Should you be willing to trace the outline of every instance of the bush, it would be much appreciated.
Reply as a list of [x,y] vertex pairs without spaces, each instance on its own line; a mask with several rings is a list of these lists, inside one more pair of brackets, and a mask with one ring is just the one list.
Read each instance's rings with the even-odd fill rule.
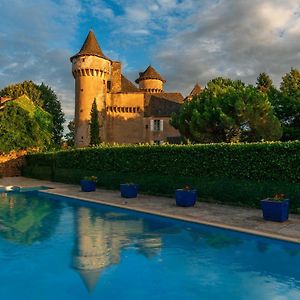
[[300,193],[300,142],[291,142],[285,143],[278,142],[274,143],[232,144],[189,145],[185,146],[180,145],[152,146],[104,146],[47,153],[32,154],[27,156],[27,166],[24,170],[24,175],[44,179],[51,179],[56,181],[70,183],[78,183],[83,176],[94,175],[99,178],[99,186],[111,189],[117,189],[122,182],[134,182],[139,183],[141,192],[147,193],[172,196],[175,189],[186,184],[192,185],[198,189],[201,197],[207,200],[212,198],[218,202],[252,206],[259,206],[259,200],[280,192],[284,193],[291,198],[293,211],[297,210]]

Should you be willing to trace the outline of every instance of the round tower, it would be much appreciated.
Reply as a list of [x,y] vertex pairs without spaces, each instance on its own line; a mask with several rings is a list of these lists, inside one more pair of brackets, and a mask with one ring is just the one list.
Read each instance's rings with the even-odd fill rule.
[[150,93],[162,93],[164,89],[164,83],[166,82],[156,70],[150,65],[144,72],[140,72],[139,74],[139,78],[135,81],[138,85],[139,83],[139,88],[144,91]]
[[99,118],[101,129],[101,140],[105,140],[104,132],[105,120],[105,106],[107,90],[107,82],[110,78],[111,66],[111,62],[103,53],[92,30],[90,31],[80,51],[70,58],[72,65],[72,71],[75,81],[75,147],[87,147],[90,143],[90,115],[93,102],[95,99],[99,113]]

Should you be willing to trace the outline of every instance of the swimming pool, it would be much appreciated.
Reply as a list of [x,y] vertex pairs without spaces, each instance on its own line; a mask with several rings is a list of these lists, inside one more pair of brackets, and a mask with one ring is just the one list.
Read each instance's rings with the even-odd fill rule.
[[0,299],[52,300],[69,299],[152,299],[247,299],[300,299],[300,245],[181,221],[73,200],[68,200],[61,197],[46,197],[36,192],[0,194]]

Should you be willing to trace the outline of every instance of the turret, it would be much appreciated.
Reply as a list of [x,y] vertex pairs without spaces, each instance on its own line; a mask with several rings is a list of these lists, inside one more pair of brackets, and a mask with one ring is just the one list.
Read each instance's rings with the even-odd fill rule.
[[140,89],[149,93],[162,93],[163,91],[163,86],[166,81],[161,76],[151,65],[143,72],[139,72],[139,77],[135,82],[140,85],[139,86]]
[[[89,145],[90,141],[90,134],[89,130],[90,116],[93,101],[95,98],[100,117],[100,126],[105,126],[105,103],[107,91],[107,83],[111,75],[111,61],[103,53],[92,30],[90,31],[80,51],[70,58],[72,65],[72,71],[75,81],[75,146],[80,147],[85,147]],[[106,138],[102,136],[102,141]],[[104,133],[104,130],[99,131]]]
[[196,83],[190,94],[185,98],[185,101],[189,101],[193,99],[193,97],[197,96],[202,92],[202,88],[199,83]]

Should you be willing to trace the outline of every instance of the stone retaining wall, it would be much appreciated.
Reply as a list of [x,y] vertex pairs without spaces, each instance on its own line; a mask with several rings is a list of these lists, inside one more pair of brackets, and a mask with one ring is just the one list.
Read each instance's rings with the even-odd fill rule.
[[22,151],[17,152],[13,152],[6,154],[1,154],[0,157],[0,177],[10,177],[21,176],[21,170],[24,165],[25,165],[26,159],[25,161],[25,156],[28,152],[24,150]]

